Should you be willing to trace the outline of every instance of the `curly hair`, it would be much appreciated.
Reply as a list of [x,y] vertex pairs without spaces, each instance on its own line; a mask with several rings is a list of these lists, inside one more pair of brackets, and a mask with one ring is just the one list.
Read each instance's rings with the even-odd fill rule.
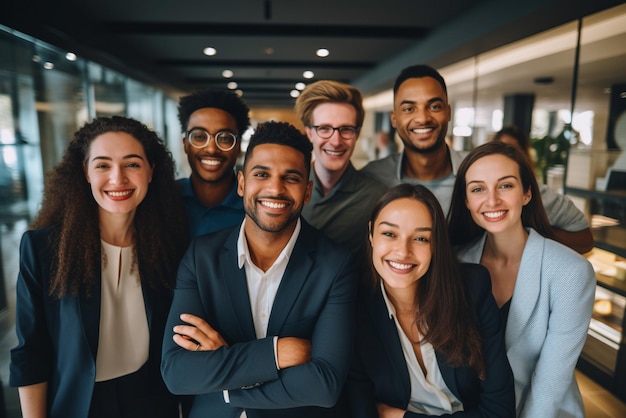
[[[446,220],[438,200],[430,190],[422,185],[403,183],[391,188],[378,200],[371,213],[369,225],[369,235],[373,235],[373,227],[381,211],[392,202],[404,198],[413,199],[424,204],[432,218],[431,263],[426,273],[420,278],[415,297],[415,321],[421,335],[436,349],[444,353],[453,367],[469,364],[484,381],[486,374],[484,360],[482,353],[482,339],[475,316],[468,314],[471,310],[460,267],[449,241]],[[382,280],[373,265],[370,248],[371,278],[371,283],[375,285]]]
[[308,138],[292,125],[286,122],[269,121],[258,125],[250,139],[244,159],[244,168],[246,165],[249,157],[256,146],[266,144],[275,144],[288,146],[295,149],[303,154],[307,176],[309,174],[311,165],[313,147]]
[[357,114],[356,123],[357,128],[361,127],[363,123],[365,113],[362,102],[362,94],[357,88],[341,82],[329,80],[321,80],[307,86],[298,97],[296,101],[295,108],[296,113],[304,126],[310,127],[312,123],[314,109],[320,104],[325,103],[344,103],[353,106]]
[[228,90],[209,89],[195,92],[189,95],[180,97],[178,107],[178,117],[181,128],[181,132],[186,132],[190,117],[195,111],[204,108],[215,108],[220,109],[230,114],[235,118],[238,132],[240,135],[244,133],[250,125],[249,115],[249,108],[237,94]]
[[156,134],[138,121],[120,116],[108,118],[98,118],[86,124],[76,132],[61,161],[48,177],[45,185],[42,206],[30,228],[55,226],[50,245],[55,255],[51,268],[51,282],[49,294],[61,297],[69,294],[91,296],[101,269],[101,250],[98,207],[85,176],[85,166],[89,157],[90,147],[95,138],[109,132],[124,132],[138,140],[142,145],[149,163],[154,167],[153,176],[144,200],[138,205],[133,222],[135,245],[135,256],[139,263],[142,283],[154,288],[172,288],[175,281],[176,271],[187,242],[183,204],[175,180],[175,165],[170,152]]

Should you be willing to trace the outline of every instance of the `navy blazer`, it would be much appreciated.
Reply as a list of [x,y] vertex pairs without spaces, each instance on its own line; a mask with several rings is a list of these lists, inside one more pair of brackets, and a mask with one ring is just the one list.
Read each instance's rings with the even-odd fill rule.
[[[348,374],[354,334],[355,266],[352,256],[301,219],[302,227],[277,292],[270,316],[266,338],[256,339],[244,268],[238,269],[237,242],[240,226],[196,238],[191,244],[179,268],[177,284],[167,325],[163,348],[162,373],[171,392],[179,394],[196,394],[190,417],[238,417],[245,408],[248,417],[336,417],[336,403]],[[203,318],[224,338],[228,345],[212,351],[187,351],[173,342],[173,326],[182,323],[178,316],[183,313],[190,313]],[[274,354],[273,336],[306,338],[312,341],[312,360],[303,365],[277,370]],[[224,401],[223,390],[229,390],[230,404]]]
[[[408,370],[394,319],[390,317],[381,289],[377,287],[373,292],[364,291],[358,302],[358,318],[355,348],[356,353],[346,390],[353,418],[378,418],[376,403],[381,402],[397,408],[406,409],[409,403],[411,390]],[[449,365],[444,354],[436,351],[437,362],[444,381],[449,389],[463,404],[464,410],[452,415],[459,417],[491,417],[498,418],[515,417],[515,405],[513,375],[507,359],[499,312],[492,294],[489,274],[484,267],[474,264],[462,264],[462,274],[471,306],[476,316],[483,342],[483,353],[486,369],[486,380],[481,381],[473,368],[466,366],[454,368]],[[422,417],[426,415],[406,411],[404,417]]]
[[[54,236],[52,227],[24,232],[20,247],[20,268],[16,286],[16,330],[19,344],[11,352],[10,385],[20,387],[44,382],[48,382],[47,411],[50,418],[87,417],[95,382],[96,361],[99,333],[101,298],[101,289],[99,280],[90,298],[65,296],[60,299],[48,295],[50,284],[50,266],[53,255],[50,250],[50,238]],[[177,399],[167,391],[160,375],[159,367],[164,326],[172,295],[171,290],[155,290],[142,285],[150,336],[149,358],[144,366],[149,377],[145,383],[154,396],[150,402],[160,414],[177,411]]]

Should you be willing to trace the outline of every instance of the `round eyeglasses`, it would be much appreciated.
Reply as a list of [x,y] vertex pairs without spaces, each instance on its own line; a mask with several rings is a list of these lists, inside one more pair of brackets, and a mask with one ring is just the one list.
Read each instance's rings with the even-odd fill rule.
[[338,131],[341,138],[346,139],[354,139],[359,131],[359,127],[349,126],[334,127],[327,125],[319,125],[310,127],[314,129],[318,136],[323,139],[329,139],[333,135],[335,131]]
[[215,143],[218,148],[223,151],[229,151],[233,149],[237,142],[237,137],[238,135],[228,131],[220,131],[214,134],[212,134],[201,128],[194,128],[186,133],[186,137],[191,145],[196,148],[203,148],[208,145],[212,136],[215,140]]

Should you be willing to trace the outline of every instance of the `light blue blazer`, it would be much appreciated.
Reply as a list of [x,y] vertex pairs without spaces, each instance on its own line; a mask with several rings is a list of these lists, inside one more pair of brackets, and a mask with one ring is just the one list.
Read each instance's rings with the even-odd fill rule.
[[[593,268],[586,259],[566,246],[544,237],[529,227],[529,236],[523,252],[505,331],[505,342],[508,358],[514,375],[517,410],[517,416],[525,418],[584,417],[583,401],[575,379],[574,370],[586,338],[594,300],[596,280]],[[486,235],[457,253],[462,261],[480,263]]]

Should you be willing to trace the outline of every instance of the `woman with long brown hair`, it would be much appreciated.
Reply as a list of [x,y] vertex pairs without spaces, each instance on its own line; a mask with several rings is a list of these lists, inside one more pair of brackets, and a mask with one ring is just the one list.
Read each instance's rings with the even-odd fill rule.
[[458,264],[449,243],[445,218],[436,197],[425,187],[420,185],[401,184],[392,188],[380,198],[373,210],[369,225],[373,273],[370,288],[363,288],[358,305],[357,330],[354,363],[347,386],[352,417],[418,417],[451,414],[459,417],[486,416],[503,418],[514,416],[514,403],[512,374],[506,358],[499,315],[491,291],[489,275],[480,265]]
[[466,156],[457,173],[449,217],[450,238],[462,261],[482,264],[489,270],[495,299],[499,307],[505,327],[505,340],[508,358],[514,374],[518,417],[531,418],[584,417],[583,401],[575,379],[574,369],[586,338],[595,292],[595,273],[590,263],[575,251],[553,240],[553,233],[542,203],[539,188],[531,166],[525,155],[517,147],[499,142],[489,142],[474,149]]

